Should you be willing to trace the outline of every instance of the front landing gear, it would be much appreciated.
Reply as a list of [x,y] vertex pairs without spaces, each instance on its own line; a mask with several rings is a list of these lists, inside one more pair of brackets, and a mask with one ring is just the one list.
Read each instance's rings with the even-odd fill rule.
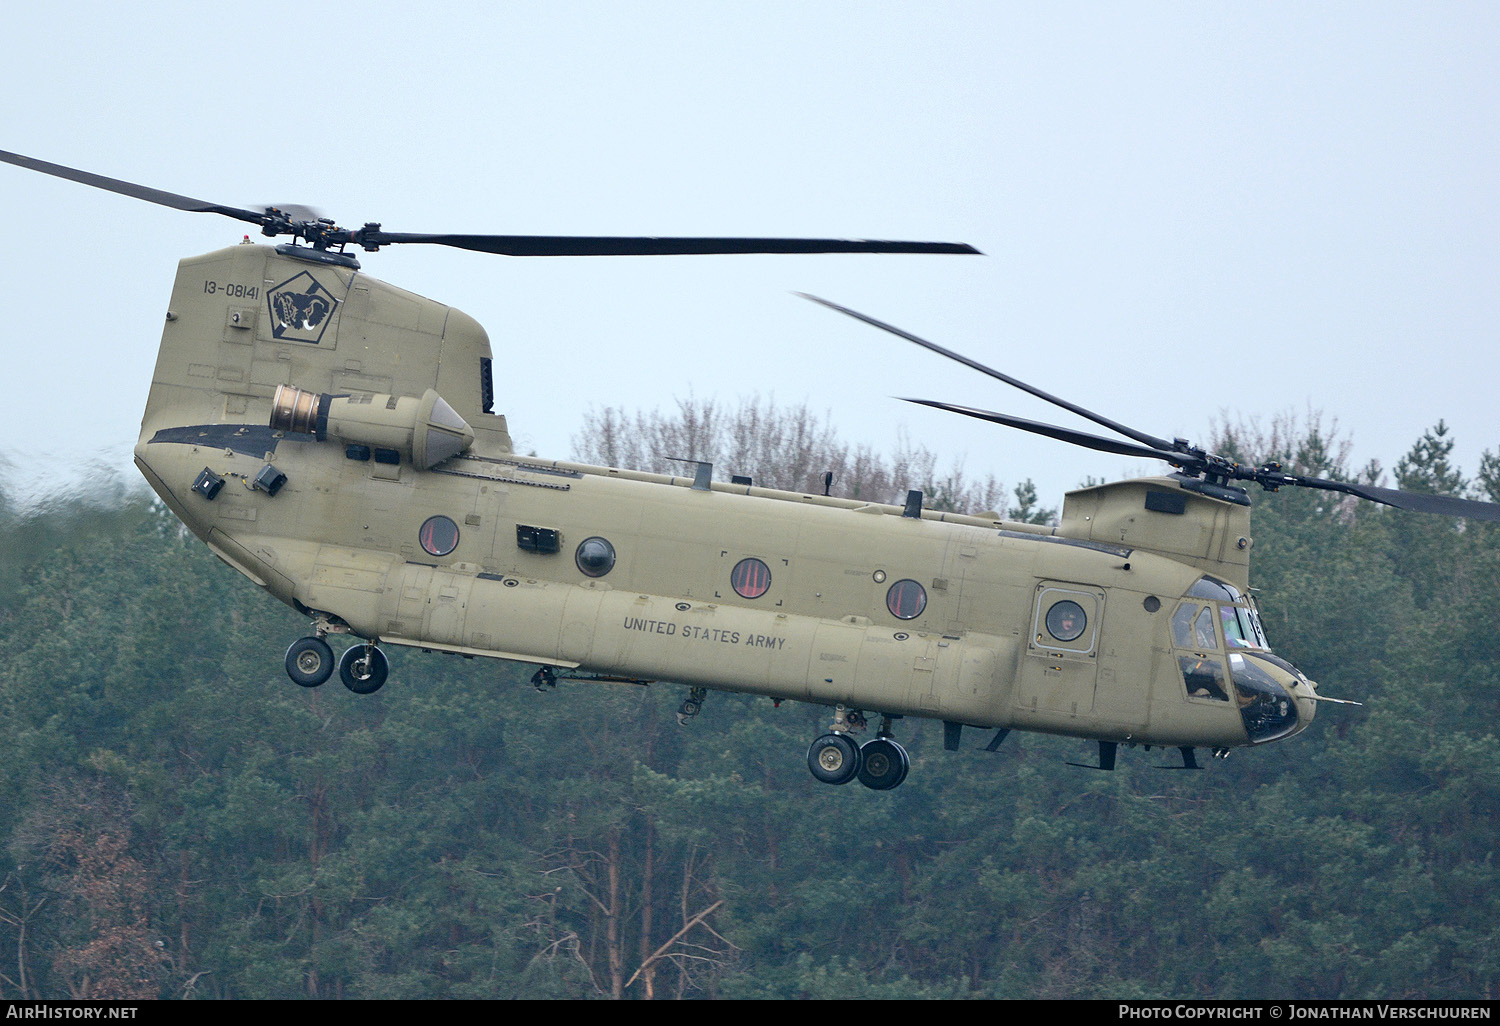
[[380,689],[387,679],[389,667],[387,656],[374,644],[356,644],[345,651],[338,664],[340,677],[345,686],[352,692],[363,695],[372,693]]
[[342,621],[325,613],[316,613],[313,624],[314,634],[298,639],[288,648],[285,659],[285,668],[288,675],[298,685],[309,688],[317,687],[330,680],[336,665],[341,679],[348,689],[357,694],[369,694],[381,689],[388,676],[389,666],[387,658],[375,644],[357,644],[346,650],[341,658],[335,659],[332,649],[325,639],[328,634],[350,634],[349,626]]
[[831,731],[815,740],[809,749],[807,759],[809,768],[815,778],[825,783],[842,785],[856,778],[871,790],[890,790],[900,785],[907,776],[910,766],[909,756],[903,747],[890,736],[890,717],[882,716],[881,726],[875,738],[859,746],[849,734],[864,727],[866,718],[857,710],[847,711],[840,705],[836,710]]
[[702,687],[694,687],[690,689],[689,696],[681,705],[676,715],[678,725],[684,727],[688,725],[689,721],[701,712],[702,705],[707,696],[707,689]]

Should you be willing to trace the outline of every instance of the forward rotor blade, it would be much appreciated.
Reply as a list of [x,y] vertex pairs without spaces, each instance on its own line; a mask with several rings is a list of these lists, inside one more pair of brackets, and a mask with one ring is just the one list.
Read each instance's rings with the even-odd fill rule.
[[649,237],[494,235],[401,233],[377,231],[367,236],[380,245],[396,243],[427,243],[508,256],[576,256],[843,253],[914,253],[979,254],[978,250],[967,244],[932,242],[835,239],[738,238],[730,237]]
[[0,150],[0,160],[35,171],[135,198],[189,212],[210,212],[220,214],[259,225],[265,222],[265,213],[212,203],[24,156]]
[[1181,467],[1189,463],[1196,466],[1199,461],[1190,458],[1187,454],[1136,445],[1072,429],[1029,420],[1010,415],[937,401],[905,398],[904,401],[950,412],[1046,436],[1106,453],[1161,460]]
[[1404,510],[1494,522],[1500,522],[1500,504],[1426,493],[1415,493],[1366,485],[1290,475],[1281,475],[1283,483],[1345,493]]
[[1102,426],[1159,450],[1174,450],[1174,443],[1145,432],[1139,431],[1044,391],[965,356],[862,313],[810,294],[796,293],[801,297],[842,313],[914,343],[1076,414]]

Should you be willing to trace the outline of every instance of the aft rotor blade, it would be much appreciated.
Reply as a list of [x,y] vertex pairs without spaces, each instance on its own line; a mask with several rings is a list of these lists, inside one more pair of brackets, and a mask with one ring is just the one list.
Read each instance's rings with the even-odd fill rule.
[[840,239],[819,239],[694,237],[549,236],[400,233],[379,231],[367,234],[369,240],[380,245],[399,243],[427,243],[508,256],[581,256],[840,253],[874,253],[979,254],[978,249],[966,244],[935,242]]
[[135,198],[189,212],[210,212],[220,214],[259,225],[265,221],[265,213],[212,203],[28,157],[22,155],[0,150],[0,160],[46,174]]
[[1278,483],[1289,484],[1345,493],[1404,510],[1495,522],[1500,522],[1500,504],[1427,493],[1415,493],[1366,485],[1290,475],[1277,475],[1282,479]]
[[1125,436],[1157,449],[1174,450],[1173,442],[1132,428],[1063,399],[965,356],[862,313],[810,294],[797,293],[797,295],[891,333],[1051,403]]
[[101,189],[185,211],[217,213],[261,226],[268,235],[292,235],[318,246],[357,244],[371,250],[393,243],[427,243],[501,255],[528,256],[861,253],[979,254],[975,247],[960,243],[847,239],[786,239],[782,238],[562,236],[448,234],[383,232],[374,223],[352,231],[318,220],[314,212],[301,206],[259,211],[213,203],[1,150],[0,161]]
[[967,416],[1053,438],[1103,452],[1121,455],[1162,460],[1178,466],[1198,462],[1184,453],[1145,447],[1080,431],[1025,419],[1005,414],[938,401],[906,398],[905,401]]

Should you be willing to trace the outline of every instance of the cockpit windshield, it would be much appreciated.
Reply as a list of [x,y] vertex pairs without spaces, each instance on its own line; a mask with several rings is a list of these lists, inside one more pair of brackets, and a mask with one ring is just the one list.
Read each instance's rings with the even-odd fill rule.
[[1269,648],[1264,636],[1257,611],[1253,605],[1244,606],[1220,606],[1220,617],[1226,641],[1229,647]]
[[1216,606],[1225,642],[1229,648],[1269,648],[1254,602],[1232,585],[1214,578],[1206,576],[1199,579],[1187,593],[1187,597],[1209,600]]

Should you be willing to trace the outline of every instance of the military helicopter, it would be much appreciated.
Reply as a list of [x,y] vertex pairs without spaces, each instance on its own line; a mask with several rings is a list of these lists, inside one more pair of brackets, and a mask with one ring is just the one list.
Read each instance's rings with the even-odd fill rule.
[[[510,236],[387,232],[376,222],[352,230],[286,209],[223,206],[2,151],[0,161],[177,209],[227,215],[293,241],[272,246],[244,243],[180,261],[135,453],[135,464],[165,504],[231,568],[310,619],[311,632],[288,647],[284,669],[297,685],[317,688],[337,674],[351,692],[369,695],[387,683],[387,645],[534,664],[539,689],[564,678],[643,684],[668,680],[690,688],[679,719],[695,716],[711,689],[831,706],[830,728],[810,744],[806,762],[817,780],[886,790],[902,784],[911,763],[893,728],[905,716],[941,720],[947,749],[957,749],[964,726],[995,731],[989,751],[1017,728],[1097,741],[1099,769],[1113,769],[1120,744],[1178,748],[1183,769],[1199,769],[1196,753],[1272,743],[1306,729],[1323,697],[1303,672],[1272,652],[1249,588],[1249,493],[1238,483],[1321,488],[1409,510],[1500,521],[1500,505],[1292,475],[1273,462],[1255,468],[1123,425],[887,324],[820,298],[816,301],[1039,397],[1126,438],[1129,442],[932,400],[912,401],[1110,453],[1161,460],[1176,472],[1070,491],[1055,528],[924,509],[919,490],[897,506],[715,481],[707,464],[682,477],[520,456],[494,407],[496,366],[485,330],[463,312],[364,275],[351,249],[421,242],[509,256],[744,253],[977,253],[965,244],[857,240]],[[329,637],[355,639],[336,660]]]

